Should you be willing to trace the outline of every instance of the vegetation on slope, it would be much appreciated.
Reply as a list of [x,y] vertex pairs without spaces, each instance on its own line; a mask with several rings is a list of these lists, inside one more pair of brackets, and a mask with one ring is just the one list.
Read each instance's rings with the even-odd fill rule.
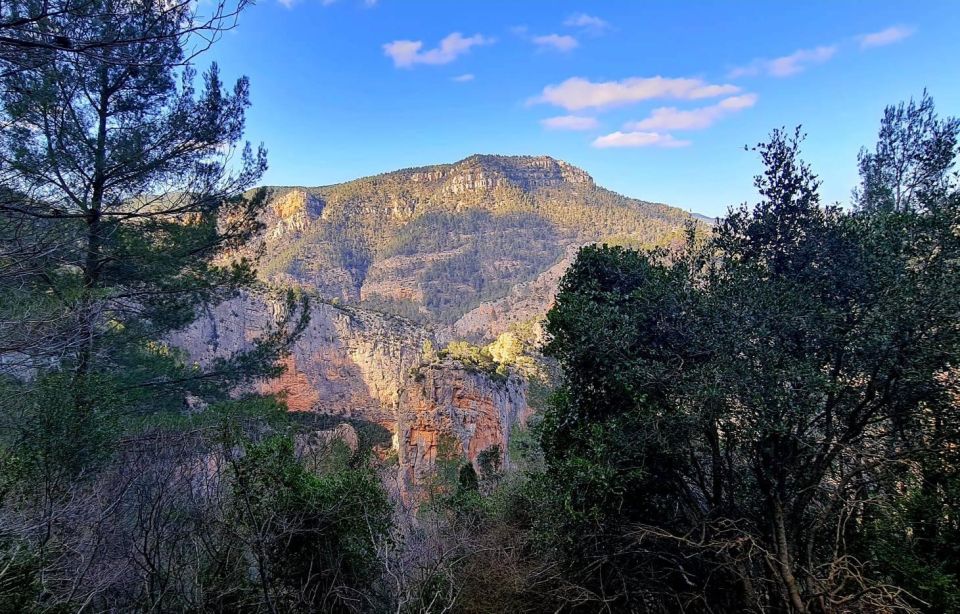
[[[690,231],[684,243],[650,253],[617,246],[586,246],[566,275],[547,321],[547,352],[562,370],[560,384],[533,431],[512,437],[511,459],[523,459],[511,473],[492,446],[470,464],[441,436],[436,484],[418,516],[387,496],[373,449],[387,439],[379,428],[359,424],[359,453],[340,442],[307,451],[326,419],[291,415],[273,397],[236,397],[237,384],[279,372],[278,360],[305,325],[295,292],[288,295],[289,316],[247,352],[203,370],[163,343],[166,334],[192,320],[198,308],[233,295],[254,281],[253,262],[237,258],[265,215],[262,193],[246,193],[263,171],[264,157],[247,148],[238,170],[228,173],[225,145],[240,143],[247,100],[245,79],[228,91],[211,68],[198,93],[182,47],[197,26],[188,5],[85,0],[82,7],[55,0],[3,8],[41,25],[36,35],[0,22],[0,174],[0,610],[15,612],[115,611],[264,612],[350,611],[551,612],[561,611],[960,612],[960,419],[960,327],[960,189],[954,172],[960,121],[936,118],[930,98],[886,109],[877,148],[860,154],[861,185],[853,211],[820,205],[816,175],[799,158],[799,137],[778,131],[757,149],[764,163],[757,206],[734,210],[707,236]],[[486,262],[501,263],[511,284],[545,265],[564,242],[611,238],[629,246],[660,243],[686,216],[605,192],[571,167],[543,158],[476,157],[454,165],[405,171],[313,191],[324,200],[323,224],[291,231],[292,257],[270,252],[279,271],[322,276],[332,262],[355,287],[384,259],[452,254],[423,267],[424,308],[441,320],[501,291]],[[455,343],[437,353],[489,372],[525,364],[528,333],[519,329],[484,347]],[[445,294],[440,282],[460,279],[466,300]],[[86,41],[83,54],[62,42]]]
[[583,172],[548,158],[475,156],[457,163],[403,170],[328,187],[306,189],[304,193],[323,201],[323,214],[302,231],[269,245],[260,273],[268,278],[285,275],[328,294],[356,301],[365,282],[377,282],[374,264],[397,257],[418,257],[404,277],[404,284],[415,287],[422,298],[378,295],[375,289],[363,297],[367,305],[411,317],[448,324],[482,302],[502,298],[513,286],[532,279],[559,259],[567,246],[609,239],[647,248],[678,240],[683,225],[691,216],[675,208],[626,198],[597,186]]
[[960,122],[935,118],[931,101],[927,98],[886,110],[877,150],[861,154],[862,182],[854,211],[820,205],[816,175],[798,157],[799,137],[779,131],[757,148],[766,168],[755,181],[762,198],[755,207],[731,210],[710,238],[690,240],[679,252],[646,254],[617,247],[586,247],[568,272],[547,321],[547,353],[558,360],[564,380],[538,428],[542,463],[489,495],[465,497],[448,505],[449,540],[463,558],[443,569],[447,581],[423,585],[427,594],[464,611],[674,611],[717,612],[960,611],[960,559],[957,555],[960,428],[957,414],[960,349],[960,191],[953,173]]

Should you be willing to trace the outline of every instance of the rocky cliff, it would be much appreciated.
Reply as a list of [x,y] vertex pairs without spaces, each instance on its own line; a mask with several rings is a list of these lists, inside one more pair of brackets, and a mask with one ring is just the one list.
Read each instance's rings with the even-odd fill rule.
[[492,376],[454,361],[448,360],[420,367],[403,390],[398,413],[398,453],[402,491],[409,491],[416,485],[425,483],[434,472],[438,458],[444,455],[463,456],[475,463],[482,452],[495,453],[501,466],[508,466],[511,432],[515,426],[524,426],[529,413],[526,397],[526,382],[515,373],[502,377]]
[[[501,461],[506,461],[511,429],[527,417],[526,385],[517,374],[505,376],[468,369],[453,359],[424,365],[424,349],[435,341],[427,331],[401,318],[313,300],[308,325],[285,361],[287,371],[278,378],[255,383],[258,392],[283,394],[291,411],[314,411],[374,422],[390,430],[399,461],[398,478],[404,496],[413,494],[433,470],[439,441],[454,441],[456,453],[474,463],[479,453],[496,445],[501,451]],[[204,366],[246,349],[276,321],[282,306],[264,295],[248,294],[207,310],[192,325],[172,336],[169,342],[185,350],[191,359]]]

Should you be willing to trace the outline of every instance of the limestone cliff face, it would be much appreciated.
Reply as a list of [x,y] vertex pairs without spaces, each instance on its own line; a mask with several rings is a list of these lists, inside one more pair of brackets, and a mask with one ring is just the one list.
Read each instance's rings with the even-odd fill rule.
[[460,194],[488,190],[499,187],[514,186],[524,190],[574,184],[592,185],[593,181],[588,173],[564,161],[544,156],[514,157],[482,156],[472,156],[455,165],[429,170],[418,170],[411,173],[409,179],[412,183],[429,184],[439,184],[443,192],[450,194]]
[[463,455],[474,463],[482,451],[498,447],[503,466],[509,466],[509,446],[512,427],[526,422],[529,411],[526,401],[526,382],[515,374],[504,377],[492,377],[485,373],[467,368],[458,362],[449,360],[420,367],[402,393],[398,414],[398,450],[401,483],[405,492],[412,492],[434,473],[439,454]]
[[265,220],[269,230],[268,239],[280,239],[295,233],[301,233],[314,221],[322,216],[324,205],[323,201],[316,196],[308,193],[302,189],[293,189],[272,201]]
[[[254,387],[262,393],[284,393],[291,411],[314,411],[371,421],[392,431],[399,458],[399,477],[404,497],[413,492],[433,469],[438,444],[445,439],[456,442],[457,451],[473,462],[481,451],[497,444],[505,455],[513,426],[526,419],[526,384],[516,375],[504,378],[468,370],[451,360],[422,367],[424,342],[433,339],[429,332],[399,317],[315,301],[311,306],[310,322],[286,359],[287,372],[275,379],[257,382]],[[247,349],[280,315],[281,305],[262,296],[245,295],[205,311],[192,325],[169,338],[171,343],[186,350],[191,359],[205,366],[216,360]]]
[[[296,411],[316,411],[369,420],[391,428],[395,421],[393,413],[408,373],[420,363],[424,341],[431,339],[429,333],[400,318],[314,301],[311,305],[310,322],[285,360],[287,371],[275,380],[262,381],[256,384],[258,391],[268,393],[285,392],[289,409]],[[186,350],[192,359],[205,366],[217,358],[224,358],[245,349],[275,321],[280,305],[262,296],[245,295],[208,310],[189,327],[173,336],[172,343]]]

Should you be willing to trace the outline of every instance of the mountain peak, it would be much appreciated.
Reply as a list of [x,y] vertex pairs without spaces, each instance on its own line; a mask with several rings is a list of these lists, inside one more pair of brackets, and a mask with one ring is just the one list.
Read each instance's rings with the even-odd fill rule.
[[554,187],[582,185],[590,186],[594,185],[592,177],[585,171],[566,162],[547,156],[518,156],[475,154],[455,163],[410,169],[409,180],[416,183],[442,184],[444,191],[456,194],[465,192],[512,186],[525,190]]

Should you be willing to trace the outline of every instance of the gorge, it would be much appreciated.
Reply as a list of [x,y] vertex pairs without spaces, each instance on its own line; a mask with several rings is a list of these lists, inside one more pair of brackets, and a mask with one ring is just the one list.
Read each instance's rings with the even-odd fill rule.
[[[442,441],[453,441],[457,452],[474,464],[484,450],[495,450],[504,466],[509,466],[510,432],[524,425],[532,411],[527,396],[529,371],[520,367],[537,363],[538,322],[551,305],[561,277],[581,245],[603,242],[642,247],[664,246],[681,238],[684,225],[696,219],[679,209],[624,197],[597,186],[585,171],[550,157],[476,156],[451,164],[403,170],[323,188],[271,187],[260,242],[244,253],[260,253],[261,290],[206,309],[194,323],[170,339],[202,367],[245,349],[271,324],[281,304],[270,295],[292,287],[310,297],[310,321],[285,360],[285,374],[256,383],[257,392],[282,393],[290,410],[322,413],[372,422],[392,432],[401,491],[408,492],[432,473]],[[451,341],[466,341],[475,358],[442,349]]]

